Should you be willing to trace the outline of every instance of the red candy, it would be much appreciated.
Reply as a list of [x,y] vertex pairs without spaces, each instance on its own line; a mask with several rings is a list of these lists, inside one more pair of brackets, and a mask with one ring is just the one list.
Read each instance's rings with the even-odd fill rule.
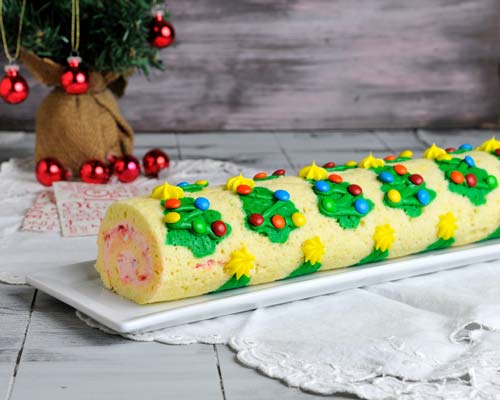
[[496,154],[494,155],[500,156],[500,148],[498,149],[496,149],[494,153]]
[[249,223],[254,226],[259,226],[263,224],[264,223],[264,219],[262,215],[257,213],[253,213],[255,214],[251,214],[249,218]]
[[410,182],[417,186],[421,185],[424,181],[423,177],[421,175],[417,174],[411,174],[409,178]]
[[453,147],[448,147],[450,148],[446,148],[445,150],[447,153],[451,153],[457,150]]
[[337,174],[332,174],[328,177],[331,182],[338,184],[343,182],[343,177]]
[[274,215],[271,220],[272,224],[278,229],[281,229],[285,227],[286,223],[284,218],[280,215]]
[[226,224],[222,221],[220,220],[216,220],[218,221],[214,221],[211,225],[211,228],[213,232],[216,236],[220,237],[224,236],[227,232],[227,228]]
[[181,205],[181,201],[178,199],[169,199],[164,202],[165,208],[171,209],[175,209],[180,207]]
[[358,196],[362,194],[362,189],[359,185],[353,184],[352,184],[348,186],[347,189],[350,194],[354,196]]
[[323,165],[324,168],[334,168],[336,165],[336,163],[332,161],[330,162],[328,162]]
[[453,171],[450,176],[451,180],[455,183],[458,184],[462,184],[464,181],[464,177],[462,173],[458,171]]
[[254,179],[262,179],[267,177],[267,173],[265,172],[258,172],[258,173],[254,175]]
[[389,155],[385,157],[384,156],[384,160],[388,161],[392,161],[396,159],[398,157],[395,155]]
[[466,175],[465,179],[469,187],[475,187],[477,184],[477,179],[475,175],[471,173],[470,173]]
[[400,164],[396,164],[394,167],[394,171],[399,175],[404,175],[408,172],[406,167],[404,165]]
[[286,174],[286,170],[283,169],[279,169],[275,171],[271,174],[273,175],[276,176],[282,176]]
[[246,185],[239,185],[237,188],[237,192],[242,195],[247,195],[251,193],[252,192],[252,188],[250,186]]

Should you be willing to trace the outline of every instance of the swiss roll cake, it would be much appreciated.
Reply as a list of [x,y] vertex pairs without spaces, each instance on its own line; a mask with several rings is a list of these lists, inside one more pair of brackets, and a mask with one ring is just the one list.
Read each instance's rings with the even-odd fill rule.
[[456,148],[442,149],[434,144],[424,152],[423,158],[414,159],[410,150],[380,159],[370,154],[359,162],[351,161],[341,165],[330,162],[320,166],[313,162],[301,169],[298,176],[287,176],[283,169],[270,174],[260,172],[253,177],[233,176],[224,185],[211,187],[203,180],[172,185],[166,182],[156,187],[151,195],[119,201],[110,206],[100,226],[96,267],[105,286],[124,297],[141,304],[172,300],[212,293],[339,268],[353,267],[411,254],[436,250],[500,237],[500,191],[497,184],[500,173],[500,142],[493,137],[475,150],[469,143]]

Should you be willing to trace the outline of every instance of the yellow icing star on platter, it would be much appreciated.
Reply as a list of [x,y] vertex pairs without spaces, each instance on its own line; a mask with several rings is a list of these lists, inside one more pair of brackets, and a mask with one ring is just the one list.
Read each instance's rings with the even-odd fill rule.
[[311,180],[317,180],[315,181],[327,179],[328,175],[328,171],[325,169],[321,167],[317,166],[316,162],[314,160],[311,165],[305,166],[299,171],[299,176],[306,179]]
[[447,240],[453,238],[456,231],[458,227],[456,223],[457,219],[451,212],[447,212],[449,213],[443,214],[439,217],[439,221],[437,225],[438,231],[437,235],[440,239]]
[[368,168],[374,168],[383,167],[385,164],[384,160],[379,158],[374,157],[372,153],[370,151],[370,154],[359,162],[359,167],[367,169]]
[[229,178],[226,182],[226,189],[235,192],[237,191],[238,186],[242,185],[246,185],[252,188],[256,185],[253,179],[245,177],[241,174],[240,175]]
[[388,224],[384,224],[386,225],[381,225],[376,227],[374,236],[373,237],[375,244],[375,249],[384,252],[392,247],[395,240],[394,229]]
[[151,197],[154,199],[163,200],[176,199],[180,199],[184,197],[184,192],[181,188],[177,186],[171,185],[167,182],[163,184],[155,187],[152,192]]
[[447,155],[449,156],[446,151],[442,148],[438,147],[434,142],[429,148],[424,151],[423,157],[430,160],[434,160],[436,159],[440,160],[440,156],[443,159],[449,159],[447,158],[443,158]]
[[323,243],[319,237],[316,236],[303,242],[302,246],[302,250],[304,254],[304,258],[305,262],[309,262],[312,265],[316,264],[321,262],[324,254],[325,254],[325,247]]
[[231,253],[231,257],[228,263],[224,267],[225,271],[229,273],[231,276],[235,275],[236,279],[240,279],[244,275],[249,278],[250,276],[250,271],[254,269],[255,265],[254,262],[255,258],[252,254],[248,252],[247,248],[244,246],[238,250]]
[[477,146],[476,150],[487,152],[492,152],[500,148],[500,141],[497,140],[495,136],[493,136],[493,137],[483,143],[478,147]]

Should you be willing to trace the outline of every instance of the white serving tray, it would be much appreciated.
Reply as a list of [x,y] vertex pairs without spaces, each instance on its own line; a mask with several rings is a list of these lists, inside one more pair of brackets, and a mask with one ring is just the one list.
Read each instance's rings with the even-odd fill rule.
[[500,239],[462,247],[430,252],[362,266],[315,273],[287,280],[279,281],[186,299],[148,305],[138,305],[115,294],[103,287],[91,261],[41,271],[27,276],[27,282],[33,286],[66,303],[113,330],[124,333],[149,331],[278,304],[327,294],[343,290],[370,285],[463,266],[474,263],[488,261],[500,258]]

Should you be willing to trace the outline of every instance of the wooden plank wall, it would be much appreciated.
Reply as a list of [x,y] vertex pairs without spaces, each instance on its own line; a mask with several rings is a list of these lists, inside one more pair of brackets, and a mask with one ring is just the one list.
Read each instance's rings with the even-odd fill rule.
[[[498,65],[500,57],[500,0],[494,0],[229,0],[171,0],[170,5],[179,39],[177,47],[163,52],[167,69],[164,74],[156,74],[150,82],[138,75],[131,80],[127,96],[120,101],[124,114],[137,131],[332,129],[473,126],[496,121],[499,107]],[[35,108],[47,89],[35,84],[29,101],[20,106],[0,105],[0,129],[32,129]]]

